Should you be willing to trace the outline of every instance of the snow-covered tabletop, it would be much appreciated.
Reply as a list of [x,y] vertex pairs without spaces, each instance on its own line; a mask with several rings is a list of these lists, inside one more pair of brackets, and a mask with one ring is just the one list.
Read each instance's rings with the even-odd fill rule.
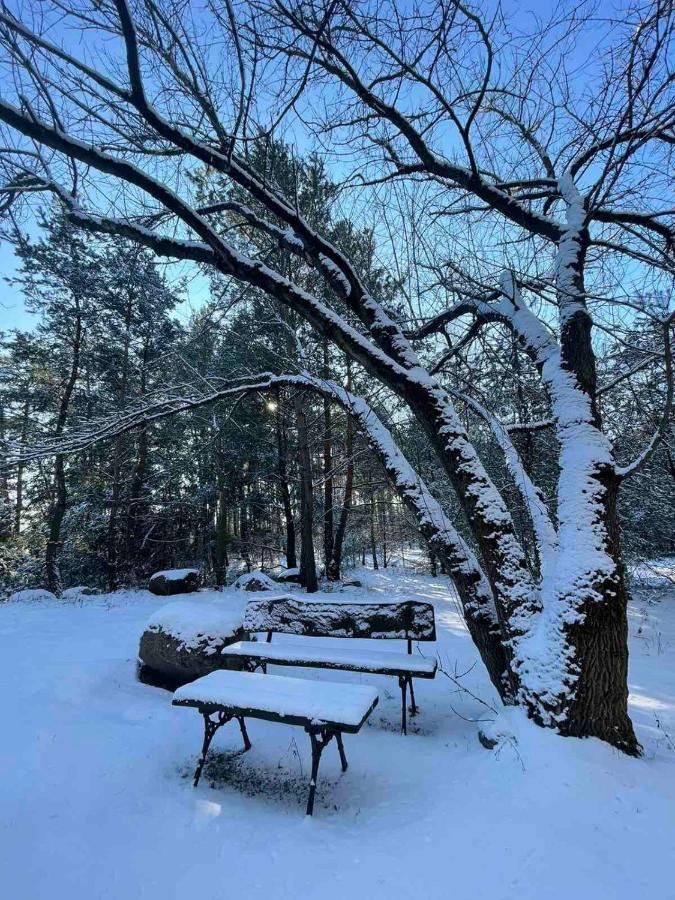
[[174,694],[174,703],[178,705],[215,705],[243,712],[250,711],[287,720],[300,719],[337,726],[346,730],[357,731],[377,703],[378,694],[374,687],[294,678],[282,676],[222,670],[218,670],[178,689]]

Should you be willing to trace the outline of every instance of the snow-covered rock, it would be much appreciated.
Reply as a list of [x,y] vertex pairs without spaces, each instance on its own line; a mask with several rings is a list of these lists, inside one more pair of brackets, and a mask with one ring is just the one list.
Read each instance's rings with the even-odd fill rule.
[[294,567],[290,568],[284,569],[275,575],[275,581],[285,583],[289,582],[294,583],[299,583],[300,579],[300,571],[298,567]]
[[272,591],[276,589],[275,582],[263,572],[246,573],[238,577],[234,584],[234,588],[246,591]]
[[205,592],[197,597],[173,601],[158,609],[147,622],[140,640],[139,657],[142,679],[170,687],[184,684],[217,669],[243,667],[239,660],[228,661],[221,657],[220,652],[227,644],[244,639],[248,636],[242,626],[245,601],[236,595]]
[[149,590],[156,595],[167,596],[193,592],[198,590],[201,585],[201,575],[198,569],[192,568],[159,571],[150,577]]

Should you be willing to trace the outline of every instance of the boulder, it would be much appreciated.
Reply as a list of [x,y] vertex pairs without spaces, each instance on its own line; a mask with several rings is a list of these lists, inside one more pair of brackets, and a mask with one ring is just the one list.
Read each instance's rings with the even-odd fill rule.
[[171,689],[190,682],[217,669],[243,668],[244,660],[226,660],[221,655],[222,649],[228,644],[249,638],[242,626],[245,604],[244,600],[235,596],[201,594],[199,597],[173,601],[160,608],[148,621],[141,636],[139,649],[140,677],[142,681]]
[[282,583],[300,583],[300,572],[299,568],[295,567],[294,568],[284,569],[275,576],[276,581]]
[[234,583],[236,589],[247,591],[272,591],[276,589],[275,582],[263,572],[246,573],[238,577]]
[[156,573],[151,576],[149,583],[149,590],[155,595],[166,596],[194,592],[198,590],[202,583],[201,575],[198,569],[188,568],[162,571]]

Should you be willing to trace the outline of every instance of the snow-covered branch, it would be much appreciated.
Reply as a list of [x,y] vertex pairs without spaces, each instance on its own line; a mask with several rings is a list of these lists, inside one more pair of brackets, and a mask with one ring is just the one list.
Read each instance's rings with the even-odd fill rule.
[[555,528],[539,489],[532,481],[525,468],[518,452],[511,440],[505,426],[480,402],[463,392],[453,392],[456,397],[461,400],[488,425],[504,455],[506,466],[518,489],[527,510],[534,529],[541,571],[542,581],[549,578],[555,561],[557,546],[557,537]]

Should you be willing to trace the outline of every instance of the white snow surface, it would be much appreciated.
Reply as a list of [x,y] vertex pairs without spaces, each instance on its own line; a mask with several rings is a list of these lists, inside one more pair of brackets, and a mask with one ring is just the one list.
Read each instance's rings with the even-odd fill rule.
[[[167,601],[142,590],[90,597],[85,604],[18,601],[0,604],[0,675],[4,688],[0,763],[0,882],[3,896],[15,900],[220,900],[239,892],[251,900],[364,897],[380,900],[483,900],[634,900],[639,897],[672,898],[675,838],[675,589],[648,589],[630,607],[630,709],[645,756],[631,760],[596,740],[563,739],[526,721],[518,711],[505,711],[499,730],[516,736],[490,752],[478,745],[477,730],[493,714],[439,672],[435,680],[415,682],[420,715],[412,719],[408,737],[400,735],[400,696],[389,677],[299,669],[293,676],[374,687],[381,701],[359,735],[344,737],[349,769],[342,775],[334,743],[323,753],[314,819],[303,816],[310,762],[309,740],[299,727],[248,720],[253,750],[241,755],[241,737],[235,722],[218,730],[199,788],[192,789],[191,778],[203,737],[200,716],[171,706],[171,693],[139,683],[134,675],[139,636],[149,616]],[[459,680],[476,696],[494,705],[495,696],[463,624],[448,579],[413,575],[398,567],[395,573],[357,571],[365,586],[342,593],[353,601],[415,596],[435,604],[440,661],[450,674],[470,672]]]
[[246,604],[246,600],[239,595],[232,592],[203,591],[195,594],[183,595],[186,599],[175,599],[153,612],[146,624],[145,629],[152,631],[162,631],[178,639],[184,648],[190,650],[201,646],[215,650],[220,648],[224,640],[235,634],[241,628]]
[[335,683],[326,681],[277,675],[220,670],[211,673],[175,691],[174,698],[178,701],[186,701],[218,704],[223,706],[255,710],[285,717],[295,717],[352,727],[358,726],[378,697],[378,690],[367,685]]
[[346,647],[327,646],[323,643],[317,645],[314,638],[307,638],[303,644],[292,644],[285,641],[276,643],[241,641],[229,645],[221,651],[223,655],[272,660],[283,660],[300,665],[305,661],[308,665],[317,664],[331,664],[336,667],[351,667],[365,671],[374,669],[387,670],[397,669],[421,673],[433,673],[436,667],[436,657],[425,657],[419,654],[412,654],[375,650],[367,648],[357,650]]

